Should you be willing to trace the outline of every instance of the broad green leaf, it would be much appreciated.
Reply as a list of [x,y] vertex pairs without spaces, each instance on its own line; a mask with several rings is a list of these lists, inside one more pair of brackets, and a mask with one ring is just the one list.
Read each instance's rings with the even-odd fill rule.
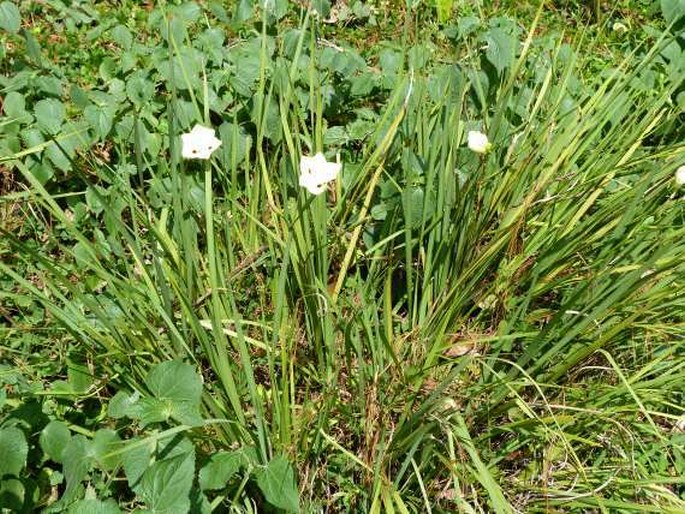
[[105,57],[101,62],[98,68],[100,78],[107,83],[111,81],[116,77],[118,71],[118,66],[116,61],[110,57]]
[[143,74],[134,74],[126,81],[126,93],[128,98],[139,108],[151,100],[155,93],[155,85]]
[[114,430],[108,429],[99,429],[95,434],[91,444],[92,446],[94,457],[102,469],[109,471],[117,469],[121,462],[121,453],[112,454],[116,451],[120,449],[121,444],[121,440],[118,434]]
[[668,24],[674,23],[675,22],[685,15],[685,0],[661,0],[661,8],[664,18]]
[[47,95],[53,96],[58,98],[62,96],[64,89],[62,81],[58,78],[53,76],[40,76],[35,79],[34,84],[39,91],[43,92]]
[[190,495],[191,506],[190,507],[190,512],[197,514],[211,514],[213,510],[209,501],[206,495],[202,492],[198,486],[194,485],[191,490]]
[[18,32],[21,26],[21,16],[17,7],[14,3],[7,1],[0,3],[0,28],[12,33]]
[[348,77],[355,73],[366,69],[366,64],[362,57],[353,50],[343,50],[326,47],[321,51],[320,60],[320,65],[325,68],[340,74],[340,75]]
[[327,129],[324,135],[324,144],[327,146],[339,146],[343,145],[349,141],[349,137],[344,127],[340,126],[334,126]]
[[140,422],[143,427],[147,426],[153,423],[158,423],[167,421],[171,418],[173,411],[173,401],[167,400],[162,400],[155,398],[146,397],[140,399],[138,403],[139,410],[138,415]]
[[117,25],[111,30],[110,35],[113,41],[123,49],[127,50],[130,49],[133,41],[133,37],[131,33],[127,27],[123,25]]
[[391,88],[395,85],[397,75],[401,69],[403,61],[403,57],[401,52],[389,49],[384,49],[379,56],[379,64],[382,71],[382,81],[385,87]]
[[58,134],[65,116],[65,106],[58,100],[49,98],[38,101],[35,106],[34,111],[38,127],[45,133],[50,135],[54,135]]
[[239,125],[225,121],[219,128],[219,136],[222,141],[222,145],[219,150],[225,168],[229,169],[243,162],[248,155],[252,145],[252,139]]
[[331,5],[329,0],[313,0],[311,3],[311,8],[317,12],[322,19],[324,19],[328,17],[331,9]]
[[286,15],[288,11],[288,0],[264,0],[262,5],[268,14],[272,21],[278,21]]
[[[68,157],[65,153],[55,142],[49,144],[45,150],[45,154],[51,163],[56,167],[65,173],[71,169],[71,163]],[[75,391],[75,389],[71,389]]]
[[233,19],[233,23],[239,24],[249,20],[253,17],[254,11],[254,0],[239,0],[237,8],[234,10]]
[[39,442],[41,448],[47,457],[58,463],[62,463],[62,457],[64,449],[71,439],[71,434],[66,424],[58,420],[53,420],[45,426],[40,435]]
[[220,489],[224,488],[233,475],[237,472],[245,462],[245,458],[242,451],[230,452],[224,452],[222,451],[211,456],[210,460],[202,467],[199,473],[199,483],[202,490]]
[[153,463],[144,473],[137,492],[153,512],[171,514],[175,513],[184,514],[189,511],[190,503],[189,494],[192,486],[194,475],[194,453],[188,453]]
[[174,15],[178,17],[187,23],[193,23],[197,21],[202,14],[202,10],[198,4],[194,2],[186,2],[173,8]]
[[23,95],[15,91],[11,91],[4,98],[3,108],[6,115],[10,118],[22,118],[26,115],[25,104],[25,99]]
[[419,187],[411,187],[403,192],[403,199],[405,214],[407,218],[406,223],[412,228],[416,228],[420,226],[423,218],[424,198],[424,190]]
[[86,364],[82,362],[79,362],[71,357],[67,359],[67,370],[68,380],[75,392],[82,393],[86,392],[89,389],[93,382],[93,378],[90,373]]
[[84,499],[72,504],[67,512],[70,514],[119,514],[121,511],[115,502],[111,499],[104,501],[96,499]]
[[53,177],[55,172],[53,167],[47,162],[40,163],[36,163],[29,168],[32,174],[41,184],[45,184]]
[[0,429],[0,478],[5,475],[13,475],[18,476],[21,471],[25,466],[28,452],[28,445],[23,431],[14,427]]
[[75,435],[67,444],[62,452],[63,471],[66,481],[66,490],[63,496],[69,501],[80,483],[87,475],[93,463],[92,450],[90,441],[81,435]]
[[116,107],[109,105],[90,105],[84,109],[84,118],[90,123],[94,130],[96,135],[100,140],[104,140],[111,130],[116,113]]
[[193,426],[199,426],[203,424],[203,420],[200,414],[198,405],[194,402],[176,400],[171,402],[171,418],[182,424]]
[[146,378],[146,384],[152,394],[159,399],[165,399],[185,401],[195,404],[199,406],[202,393],[202,379],[196,371],[195,367],[189,364],[177,361],[166,361],[153,367]]
[[207,54],[211,55],[213,60],[218,63],[222,61],[224,57],[224,47],[225,35],[222,30],[215,28],[209,28],[204,31],[197,39],[203,51]]
[[148,467],[155,445],[154,441],[144,441],[140,438],[136,437],[127,441],[125,450],[122,457],[124,471],[130,488],[137,493],[140,486],[140,480],[143,474]]
[[24,507],[26,490],[21,480],[16,478],[0,478],[0,507],[3,513],[6,512],[20,512],[24,511]]
[[350,93],[351,95],[357,97],[363,97],[369,95],[378,81],[377,75],[370,72],[364,72],[347,78],[347,81],[351,84]]
[[195,451],[195,445],[191,440],[184,436],[177,434],[168,434],[156,440],[156,452],[158,457],[170,458],[180,455],[186,455]]
[[39,65],[42,64],[42,57],[40,45],[32,33],[28,30],[22,30],[21,34],[25,41],[26,49],[26,53],[29,58]]
[[299,512],[299,496],[294,474],[292,467],[286,458],[282,456],[277,456],[270,461],[265,468],[259,471],[257,478],[257,484],[264,495],[265,499],[272,505],[290,512]]
[[486,32],[484,36],[487,46],[485,54],[488,61],[501,73],[506,69],[513,65],[515,58],[516,47],[518,43],[517,39],[507,32],[500,28],[495,27]]

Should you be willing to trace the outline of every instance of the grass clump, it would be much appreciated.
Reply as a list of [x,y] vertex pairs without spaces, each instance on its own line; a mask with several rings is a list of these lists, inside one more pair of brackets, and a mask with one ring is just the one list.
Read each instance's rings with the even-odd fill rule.
[[[137,17],[107,25],[117,53],[98,69],[99,83],[68,86],[57,78],[34,85],[20,78],[26,70],[6,69],[2,168],[17,184],[4,190],[0,279],[5,344],[0,449],[13,455],[0,469],[3,507],[18,510],[166,510],[174,512],[349,511],[363,512],[680,511],[684,508],[683,469],[683,208],[676,170],[685,163],[682,139],[682,42],[676,19],[647,47],[636,47],[599,71],[586,39],[537,38],[541,9],[525,30],[512,18],[460,20],[446,27],[432,26],[443,47],[411,39],[417,11],[408,11],[400,42],[388,41],[368,56],[324,39],[323,16],[278,2],[254,8],[243,1],[231,17],[217,5],[159,6],[146,17],[146,38],[134,36]],[[182,137],[197,124],[215,129],[218,139],[201,159],[183,159]],[[301,188],[301,168],[320,152],[328,163],[316,186]],[[7,26],[16,44],[31,45],[28,36]]]

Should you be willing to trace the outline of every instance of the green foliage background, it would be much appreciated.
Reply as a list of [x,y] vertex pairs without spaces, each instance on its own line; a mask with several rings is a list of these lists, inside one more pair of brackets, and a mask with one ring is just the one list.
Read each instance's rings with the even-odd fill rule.
[[[682,512],[685,508],[684,214],[682,185],[673,178],[685,161],[685,4],[681,2],[547,2],[537,9],[506,2],[493,6],[469,2],[251,2],[105,2],[1,1],[0,237],[0,507],[19,512],[586,512]],[[298,186],[300,156],[320,152],[343,163],[342,173],[325,194],[314,197]],[[198,123],[215,129],[223,144],[208,162],[180,158],[180,136]],[[487,133],[493,150],[479,155],[465,146],[471,129]]]

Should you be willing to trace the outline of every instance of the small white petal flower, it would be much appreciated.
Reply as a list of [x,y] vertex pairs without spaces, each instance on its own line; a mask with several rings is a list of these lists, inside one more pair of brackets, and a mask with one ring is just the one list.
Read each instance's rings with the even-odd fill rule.
[[614,32],[622,34],[628,32],[628,27],[624,24],[620,22],[616,22],[612,25],[612,29]]
[[680,166],[677,170],[675,174],[675,179],[677,184],[680,185],[685,185],[685,164],[684,166]]
[[221,140],[215,137],[215,132],[213,129],[204,127],[197,123],[190,132],[182,135],[182,157],[188,159],[208,159],[211,155],[221,144]]
[[477,131],[469,131],[467,137],[467,144],[469,149],[477,153],[485,154],[491,149],[492,145],[489,141],[487,137],[484,133]]
[[328,183],[336,179],[341,169],[342,164],[337,162],[328,162],[322,153],[318,153],[311,157],[307,156],[301,156],[300,163],[300,170],[299,185],[308,190],[311,194],[318,195],[324,191]]
[[685,415],[683,415],[677,420],[675,424],[675,428],[681,432],[685,433]]

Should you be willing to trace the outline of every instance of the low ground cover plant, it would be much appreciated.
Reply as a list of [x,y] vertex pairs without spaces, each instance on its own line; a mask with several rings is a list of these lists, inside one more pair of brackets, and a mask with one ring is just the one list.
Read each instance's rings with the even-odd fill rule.
[[[80,512],[681,512],[685,507],[685,288],[684,135],[685,5],[665,0],[649,13],[625,2],[632,19],[593,2],[593,26],[566,35],[543,28],[553,20],[543,5],[524,20],[450,2],[400,4],[392,14],[381,5],[241,1],[229,9],[217,1],[93,7],[89,2],[0,2],[0,28],[4,37],[0,131],[0,349],[0,507],[13,511]],[[368,48],[355,47],[343,31],[388,36]],[[72,52],[85,36],[93,47]]]

